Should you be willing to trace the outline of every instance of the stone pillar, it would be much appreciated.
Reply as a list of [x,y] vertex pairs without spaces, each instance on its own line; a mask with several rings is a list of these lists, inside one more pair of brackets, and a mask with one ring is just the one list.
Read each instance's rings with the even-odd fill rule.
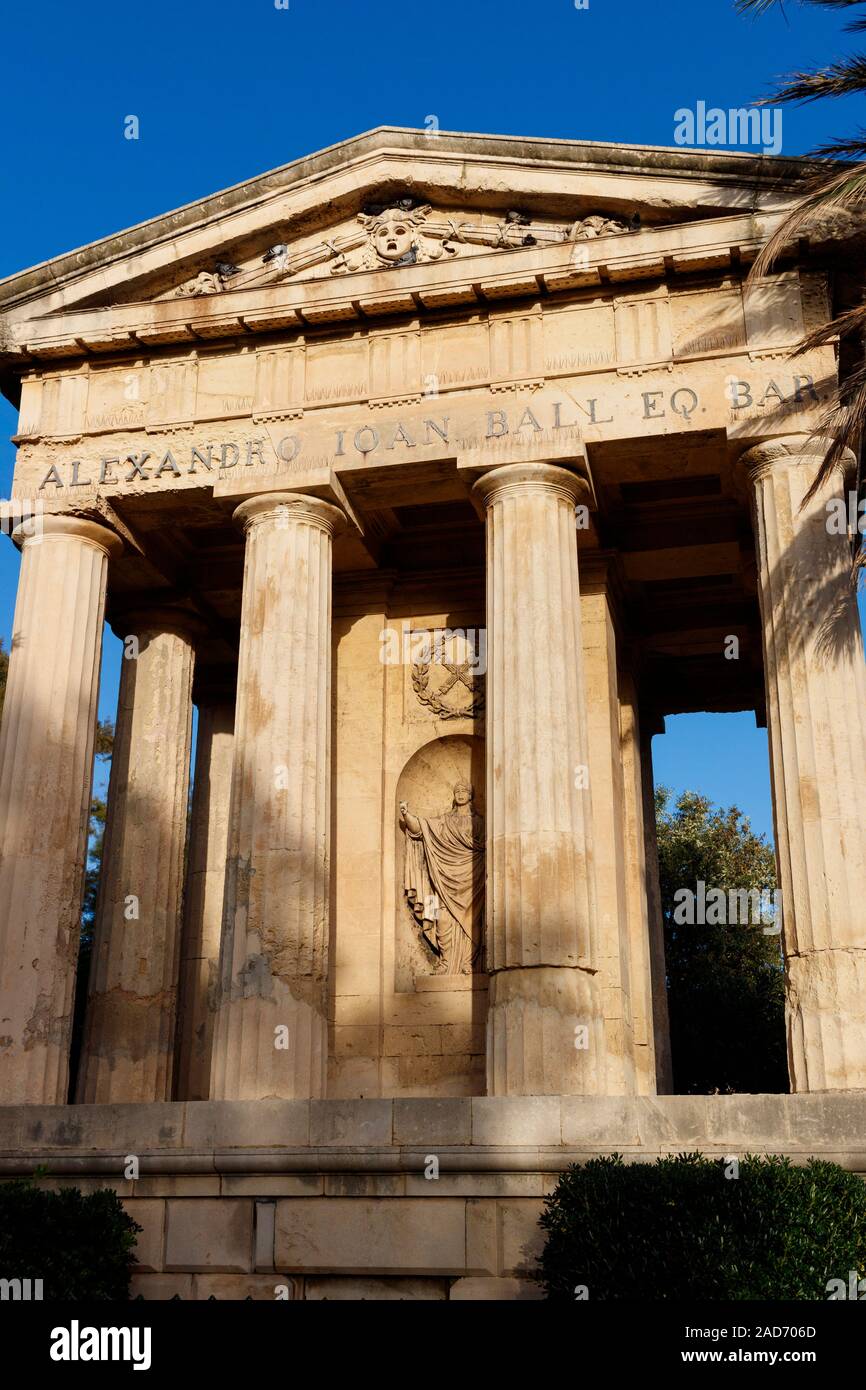
[[789,1061],[792,1090],[866,1089],[866,931],[862,912],[866,879],[866,674],[847,540],[828,526],[827,500],[840,495],[842,477],[805,502],[823,458],[820,443],[797,437],[767,441],[749,450],[741,461],[751,481],[762,624],[776,837],[783,910]]
[[176,1099],[207,1100],[210,1094],[210,1072],[214,1012],[208,1003],[218,979],[231,787],[235,713],[233,700],[204,698],[199,702],[194,788],[191,814],[180,969],[180,994],[178,1014]]
[[581,613],[584,681],[587,709],[588,758],[592,796],[592,838],[596,896],[597,959],[605,1042],[606,1072],[604,1090],[606,1094],[635,1094],[635,1051],[627,896],[623,768],[617,676],[617,636],[613,607],[614,570],[607,558],[594,557],[581,568]]
[[587,489],[582,479],[560,466],[515,464],[494,468],[474,484],[486,507],[488,664],[487,693],[487,963],[491,978],[487,1036],[488,1093],[494,1095],[597,1093],[604,1085],[603,1026],[597,971],[594,874],[591,849],[591,801],[584,771],[588,764],[575,506]]
[[41,520],[41,534],[29,535],[25,526],[14,534],[23,547],[0,743],[0,1094],[4,1103],[64,1104],[67,1098],[69,1045],[80,934],[108,561],[123,548],[119,538],[103,526],[74,517],[48,515]]
[[666,974],[664,928],[661,898],[652,752],[652,737],[654,732],[663,732],[663,720],[661,730],[648,728],[645,719],[640,728],[640,760],[642,803],[642,819],[645,859],[645,879],[649,934],[656,1093],[671,1095],[674,1091]]
[[623,785],[623,821],[625,848],[626,915],[629,943],[630,991],[632,1011],[636,1094],[655,1094],[657,1090],[657,1072],[655,1052],[655,990],[660,987],[665,994],[664,969],[660,981],[653,968],[650,917],[650,901],[647,891],[647,859],[644,830],[644,796],[637,691],[632,671],[622,670],[619,679],[620,739]]
[[123,656],[109,791],[105,839],[77,1094],[78,1102],[103,1103],[163,1101],[172,1099],[173,1057],[190,763],[195,620],[175,611],[154,610],[128,617],[124,637],[136,637],[139,654]]
[[233,776],[218,1009],[214,1030],[211,1096],[216,1099],[313,1098],[324,1096],[327,1064],[327,976],[328,972],[331,688],[331,539],[344,526],[344,513],[324,500],[299,494],[271,492],[243,503],[235,513],[246,534]]

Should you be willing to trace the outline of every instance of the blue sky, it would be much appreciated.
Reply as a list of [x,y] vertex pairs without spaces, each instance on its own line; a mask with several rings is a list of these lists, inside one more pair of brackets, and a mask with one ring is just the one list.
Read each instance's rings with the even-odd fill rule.
[[[594,0],[581,10],[570,0],[442,0],[386,5],[361,0],[291,0],[281,9],[271,0],[190,0],[129,5],[90,0],[84,7],[47,0],[7,7],[3,21],[5,158],[0,169],[0,277],[231,185],[381,123],[424,128],[434,115],[443,129],[672,145],[678,107],[743,105],[768,92],[773,78],[852,48],[836,13],[790,3],[758,20],[737,16],[732,0]],[[668,720],[668,733],[653,744],[658,780],[740,805],[757,828],[771,833],[766,737],[747,714],[724,717],[691,716]],[[861,100],[784,111],[783,153],[796,154],[864,122]],[[0,634],[9,646],[18,564],[15,548],[4,537],[0,541]],[[0,493],[8,497],[14,457],[12,408],[0,401]],[[101,712],[113,714],[120,644],[107,642]],[[124,139],[124,119],[138,116],[140,139]]]

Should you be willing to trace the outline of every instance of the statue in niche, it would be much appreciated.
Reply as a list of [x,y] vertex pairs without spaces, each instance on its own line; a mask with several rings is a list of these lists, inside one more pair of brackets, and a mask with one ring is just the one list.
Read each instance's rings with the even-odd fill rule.
[[436,817],[426,818],[414,815],[405,801],[400,803],[400,824],[405,833],[404,890],[414,917],[420,924],[424,938],[438,959],[434,973],[438,975],[469,975],[480,957],[483,940],[484,880],[484,820],[473,808],[473,788],[461,780],[453,787],[453,808]]

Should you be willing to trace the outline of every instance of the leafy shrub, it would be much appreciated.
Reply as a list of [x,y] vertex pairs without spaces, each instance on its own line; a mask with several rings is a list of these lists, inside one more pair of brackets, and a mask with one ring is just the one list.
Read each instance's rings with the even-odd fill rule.
[[727,1162],[690,1153],[646,1163],[624,1163],[620,1154],[570,1166],[546,1201],[540,1224],[548,1234],[537,1275],[551,1300],[574,1302],[580,1285],[590,1300],[827,1300],[827,1280],[866,1274],[866,1182],[835,1164],[812,1159],[806,1166],[794,1166],[788,1158],[747,1156],[739,1161],[739,1176],[725,1177]]
[[42,1188],[30,1181],[15,1181],[0,1184],[0,1279],[42,1279],[44,1300],[126,1300],[129,1296],[129,1283],[136,1233],[143,1229],[128,1216],[115,1192],[105,1188],[86,1195],[73,1186],[54,1191]]

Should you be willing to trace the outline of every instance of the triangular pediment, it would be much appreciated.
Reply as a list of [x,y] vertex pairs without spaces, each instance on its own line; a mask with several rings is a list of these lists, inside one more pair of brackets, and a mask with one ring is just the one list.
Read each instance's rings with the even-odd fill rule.
[[7,323],[73,311],[183,297],[208,297],[235,290],[318,279],[328,281],[376,271],[398,272],[419,264],[444,264],[482,255],[505,257],[530,249],[561,248],[563,244],[778,208],[790,199],[804,161],[703,152],[382,128],[340,144],[0,282],[0,311]]
[[502,214],[451,207],[436,207],[404,193],[365,205],[355,217],[299,238],[276,242],[239,264],[222,258],[161,294],[158,298],[198,297],[285,283],[346,277],[360,272],[401,270],[415,265],[450,264],[478,254],[558,246],[628,233],[640,227],[639,213],[626,217],[600,212],[574,219],[537,217],[513,208]]

